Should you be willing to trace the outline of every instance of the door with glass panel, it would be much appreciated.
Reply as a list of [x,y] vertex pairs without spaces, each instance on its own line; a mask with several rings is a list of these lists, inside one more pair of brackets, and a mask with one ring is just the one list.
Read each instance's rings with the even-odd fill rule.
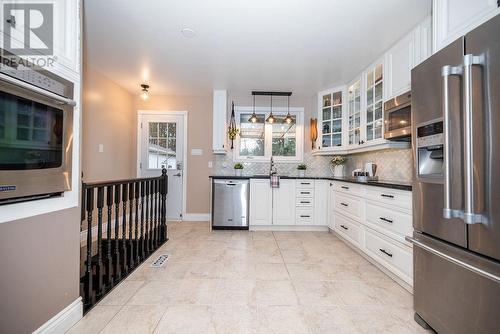
[[378,64],[367,73],[366,109],[366,141],[368,142],[383,138],[383,68],[383,64]]
[[362,144],[361,137],[361,80],[358,80],[351,85],[348,89],[348,145],[358,145]]
[[160,175],[162,168],[166,168],[168,177],[167,212],[167,220],[182,220],[184,169],[184,159],[183,154],[184,136],[183,129],[184,115],[152,114],[139,114],[140,145],[138,173],[138,177],[152,177]]
[[343,102],[342,95],[342,91],[335,91],[326,94],[322,94],[322,109],[321,132],[321,148],[325,149],[341,147],[342,145],[343,117],[343,111],[342,106]]

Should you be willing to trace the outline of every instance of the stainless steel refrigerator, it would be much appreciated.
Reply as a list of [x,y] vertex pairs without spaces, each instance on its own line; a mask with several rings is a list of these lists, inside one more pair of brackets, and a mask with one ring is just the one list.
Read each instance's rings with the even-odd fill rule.
[[406,238],[413,243],[414,261],[414,299],[415,319],[423,325],[427,324],[439,333],[500,333],[500,14],[440,51],[412,70],[412,143],[415,165],[415,176],[413,184],[413,224],[415,231],[412,238]]

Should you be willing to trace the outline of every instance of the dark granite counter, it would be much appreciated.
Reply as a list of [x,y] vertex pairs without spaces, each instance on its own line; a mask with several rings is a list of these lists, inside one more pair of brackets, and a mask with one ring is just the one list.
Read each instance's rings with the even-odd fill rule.
[[[280,175],[280,179],[312,179],[325,180],[338,181],[361,184],[366,185],[388,188],[400,190],[411,191],[412,187],[411,183],[399,181],[387,180],[360,181],[355,178],[348,177],[344,177],[320,176],[304,176],[306,177]],[[221,175],[214,175],[209,177],[212,179],[267,179],[270,177],[267,175],[245,175],[241,176]]]

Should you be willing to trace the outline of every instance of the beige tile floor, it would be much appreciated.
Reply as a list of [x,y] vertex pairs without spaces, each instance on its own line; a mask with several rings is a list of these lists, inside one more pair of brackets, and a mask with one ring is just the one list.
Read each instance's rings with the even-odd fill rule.
[[[211,231],[206,223],[184,223],[169,224],[169,241],[109,294],[77,324],[71,329],[71,333],[236,333],[427,333],[413,321],[412,295],[330,233],[326,232],[281,232]],[[167,264],[161,268],[150,268],[151,262],[160,254],[171,254]]]

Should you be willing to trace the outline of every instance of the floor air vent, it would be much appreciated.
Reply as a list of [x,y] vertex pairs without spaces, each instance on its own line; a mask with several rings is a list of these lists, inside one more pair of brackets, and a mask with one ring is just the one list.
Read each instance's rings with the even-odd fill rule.
[[167,254],[161,254],[151,265],[151,267],[163,267],[168,259],[169,255]]

